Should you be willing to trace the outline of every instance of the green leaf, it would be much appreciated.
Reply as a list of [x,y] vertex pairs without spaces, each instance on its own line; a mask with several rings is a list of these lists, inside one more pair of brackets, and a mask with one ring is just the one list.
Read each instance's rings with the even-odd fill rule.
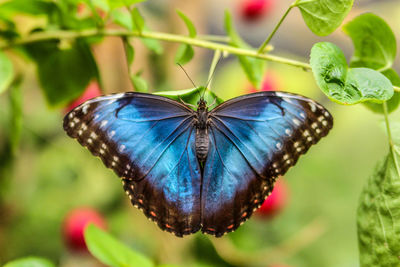
[[352,7],[354,0],[336,0],[332,1],[322,0],[297,0],[294,5],[298,7],[300,10],[304,20],[307,25],[313,33],[319,36],[324,36],[328,35],[338,28]]
[[[394,69],[391,68],[396,56],[396,40],[392,31],[385,21],[379,17],[371,13],[367,13],[357,17],[348,23],[343,28],[344,32],[351,37],[355,48],[353,56],[350,63],[350,67],[368,67],[377,70],[385,70],[381,73],[384,75],[390,80],[393,85],[400,86],[400,78]],[[392,98],[387,103],[389,112],[395,111],[400,103],[400,93],[395,92]],[[382,105],[368,102],[364,104],[374,112],[383,113]]]
[[133,22],[133,29],[138,31],[141,32],[143,31],[145,23],[144,19],[141,15],[138,9],[139,8],[134,8],[131,13],[132,20]]
[[127,62],[129,66],[131,66],[134,60],[134,57],[135,53],[134,49],[129,40],[129,38],[125,37],[124,36],[123,41],[124,46]]
[[23,258],[15,260],[12,261],[5,264],[4,267],[55,267],[55,265],[48,260],[43,258],[33,257],[26,257],[28,258]]
[[[138,26],[142,30],[146,31],[149,30],[143,18],[140,14],[139,10],[136,8],[132,10],[132,14],[130,14],[121,10],[113,10],[111,13],[111,18],[113,22],[131,31],[139,31]],[[163,54],[163,48],[158,40],[145,38],[140,38],[144,45],[149,49],[158,55]]]
[[[373,174],[369,179],[361,194],[357,215],[358,236],[360,257],[360,267],[375,266],[400,266],[400,201],[399,197],[400,193],[400,186],[399,163],[400,161],[398,144],[394,146],[394,151],[387,156],[384,160],[378,163]],[[393,136],[398,136],[400,131],[393,131]]]
[[148,258],[141,254],[131,249],[117,240],[109,234],[98,228],[95,225],[91,224],[85,229],[85,241],[91,254],[103,263],[109,266],[116,267],[138,266],[145,267],[150,267],[155,266]]
[[192,46],[185,44],[181,44],[178,48],[177,52],[175,56],[175,63],[183,65],[187,63],[192,59],[194,55],[194,51],[192,47]]
[[[210,109],[224,102],[224,101],[211,91],[209,90],[205,90],[205,87],[197,87],[199,88],[194,88],[182,90],[157,92],[153,94],[158,95],[159,95],[167,97],[173,99],[177,101],[183,101],[184,103],[192,105],[197,106],[197,102],[200,100],[200,96],[204,94],[204,98],[206,102],[210,105]],[[195,109],[195,107],[191,108]]]
[[311,57],[310,61],[314,76],[320,89],[332,100],[341,104],[354,104],[367,101],[372,101],[377,103],[381,103],[391,98],[393,94],[393,88],[390,80],[380,73],[374,70],[366,68],[348,68],[344,54],[336,45],[328,42],[322,42],[314,45],[311,51]]
[[[392,112],[396,110],[400,103],[400,92],[395,91],[393,95],[387,102],[388,112]],[[384,75],[391,81],[392,85],[400,87],[400,78],[396,71],[394,69],[390,68],[382,73]],[[374,112],[383,114],[384,113],[383,109],[382,104],[378,104],[371,102],[365,102],[364,105],[368,108]]]
[[10,85],[13,79],[14,75],[14,71],[12,62],[11,62],[4,52],[0,51],[0,94],[4,92]]
[[10,90],[10,95],[11,117],[10,134],[11,152],[16,155],[20,141],[22,131],[23,115],[23,97],[21,87],[20,85],[22,80],[21,78],[17,78],[13,83]]
[[130,7],[130,6],[141,2],[145,2],[147,0],[108,0],[109,5],[111,8],[112,9],[123,7]]
[[133,24],[131,15],[125,10],[115,9],[117,10],[112,10],[110,14],[111,20],[118,25],[119,25],[128,30],[132,31],[133,29]]
[[131,76],[131,80],[134,87],[137,92],[148,92],[148,86],[146,80],[145,80],[137,74]]
[[351,37],[355,48],[353,58],[352,56],[350,67],[366,67],[374,69],[389,68],[391,67],[396,56],[396,40],[392,31],[385,21],[376,15],[370,13],[366,13],[357,17],[348,23],[343,28],[344,32]]
[[[246,75],[249,80],[256,88],[260,88],[261,84],[263,80],[265,65],[265,61],[260,59],[256,59],[251,57],[242,56],[238,56],[239,61]],[[227,10],[225,13],[225,28],[227,33],[231,40],[229,44],[235,47],[245,48],[250,49],[248,48],[252,48],[244,42],[240,37],[236,31],[233,25],[232,19],[230,14]]]
[[186,25],[187,27],[189,32],[189,36],[193,38],[196,37],[197,34],[196,29],[194,25],[190,19],[184,14],[181,11],[177,10],[178,15],[180,16]]
[[96,8],[98,8],[104,11],[108,12],[110,10],[109,1],[107,0],[86,0],[87,3],[91,4]]
[[82,40],[77,40],[67,49],[60,49],[55,41],[40,42],[33,44],[27,46],[28,52],[37,64],[37,70],[42,89],[48,103],[52,106],[56,106],[66,104],[80,96],[93,78],[98,78],[98,73],[96,64],[89,46]]
[[[183,65],[187,63],[193,58],[194,54],[194,50],[192,46],[187,44],[181,44],[178,48],[177,52],[175,56],[175,63]],[[188,17],[178,10],[177,11],[178,15],[181,17],[188,29],[189,33],[189,37],[194,38],[195,38],[197,34],[195,28],[193,24]]]
[[[137,23],[134,23],[133,28],[140,31],[148,31],[149,29],[139,11],[136,7],[132,12],[133,20]],[[163,53],[163,48],[158,40],[154,39],[142,38],[140,38],[141,40],[147,48],[154,52],[155,54],[160,55]],[[139,27],[139,29],[136,28]]]
[[28,14],[34,16],[45,15],[49,14],[56,9],[56,5],[50,1],[40,0],[11,0],[9,1],[3,1],[0,5],[0,14],[4,15],[8,17],[14,16],[16,14]]

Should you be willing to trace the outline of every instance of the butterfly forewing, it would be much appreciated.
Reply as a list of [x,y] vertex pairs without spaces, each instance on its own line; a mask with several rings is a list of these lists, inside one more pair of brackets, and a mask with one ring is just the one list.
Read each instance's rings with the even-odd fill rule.
[[252,214],[253,210],[259,207],[272,190],[277,177],[284,174],[287,170],[297,162],[299,156],[305,152],[331,129],[333,121],[331,116],[327,110],[315,102],[307,98],[287,93],[275,92],[262,92],[236,98],[223,103],[210,112],[210,125],[209,129],[210,147],[204,170],[202,196],[202,231],[218,236],[234,230]]
[[200,229],[200,187],[201,179],[200,168],[195,153],[194,111],[179,103],[164,97],[137,93],[126,93],[122,94],[100,97],[89,101],[71,111],[64,119],[64,128],[70,136],[77,139],[82,145],[87,147],[95,156],[99,156],[107,167],[112,168],[118,176],[123,177],[124,188],[134,205],[143,210],[146,215],[157,223],[161,228],[179,235],[195,232]]

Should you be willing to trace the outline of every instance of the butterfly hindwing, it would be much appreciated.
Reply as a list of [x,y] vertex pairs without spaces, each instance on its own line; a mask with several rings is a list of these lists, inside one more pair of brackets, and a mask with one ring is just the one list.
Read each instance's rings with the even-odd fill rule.
[[73,110],[65,117],[64,128],[71,137],[75,138],[95,155],[100,157],[106,166],[113,169],[119,177],[123,177],[124,188],[131,200],[132,204],[142,209],[146,216],[155,221],[161,228],[179,235],[187,234],[195,232],[200,229],[200,186],[201,180],[200,167],[195,154],[195,130],[193,125],[194,111],[180,103],[164,97],[147,94],[135,93],[126,93],[100,97],[86,102]]
[[210,125],[209,129],[210,147],[204,170],[202,192],[202,231],[211,234],[218,236],[234,230],[244,221],[251,216],[252,212],[261,205],[264,200],[270,193],[277,177],[284,174],[287,170],[297,162],[299,156],[305,152],[331,129],[333,121],[331,116],[327,110],[315,102],[307,98],[287,93],[275,92],[261,92],[235,98],[223,103],[210,112]]

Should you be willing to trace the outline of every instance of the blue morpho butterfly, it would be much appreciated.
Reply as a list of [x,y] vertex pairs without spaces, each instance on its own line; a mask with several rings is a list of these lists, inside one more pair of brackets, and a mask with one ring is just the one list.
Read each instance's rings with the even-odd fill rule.
[[200,97],[195,110],[182,101],[177,101],[166,97],[144,93],[130,92],[97,97],[82,104],[71,111],[64,119],[64,128],[68,135],[90,150],[92,154],[101,158],[105,165],[122,178],[124,189],[131,200],[132,204],[142,210],[147,217],[156,222],[159,227],[178,236],[188,235],[199,231],[219,237],[238,228],[262,203],[272,190],[277,177],[284,174],[303,154],[332,128],[333,120],[328,111],[322,106],[309,98],[289,93],[268,91],[249,94],[230,99],[210,110],[204,98]]

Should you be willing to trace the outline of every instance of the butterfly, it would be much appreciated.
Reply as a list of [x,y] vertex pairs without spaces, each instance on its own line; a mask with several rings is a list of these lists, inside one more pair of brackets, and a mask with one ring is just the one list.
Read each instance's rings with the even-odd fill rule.
[[133,205],[141,210],[163,230],[173,233],[180,237],[200,231],[219,237],[238,228],[263,202],[272,191],[275,181],[297,162],[300,155],[306,153],[309,148],[327,134],[333,125],[333,118],[323,106],[308,98],[290,93],[269,91],[249,94],[233,98],[210,109],[202,96],[198,102],[195,110],[183,102],[152,94],[132,92],[102,96],[89,100],[69,112],[64,119],[63,126],[67,134],[89,149],[92,154],[101,158],[104,164],[122,178],[123,186]]

